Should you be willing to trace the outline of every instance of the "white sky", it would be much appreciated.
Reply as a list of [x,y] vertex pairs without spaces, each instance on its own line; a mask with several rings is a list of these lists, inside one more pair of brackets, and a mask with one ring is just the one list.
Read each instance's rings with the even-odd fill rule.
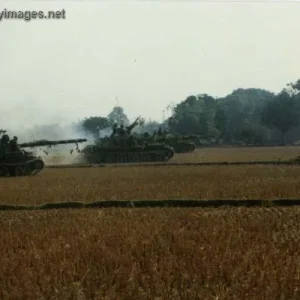
[[0,13],[5,8],[9,10],[66,10],[66,20],[34,20],[27,22],[20,20],[3,20],[0,25],[0,36],[1,40],[0,53],[1,63],[0,70],[1,128],[13,122],[20,124],[33,123],[37,124],[63,120],[73,121],[93,115],[106,116],[116,104],[116,98],[131,120],[140,114],[147,119],[161,120],[163,116],[162,112],[170,102],[178,103],[191,94],[207,93],[213,96],[224,96],[239,88],[262,88],[278,93],[288,82],[295,81],[300,78],[299,58],[300,48],[300,3],[231,3],[163,2],[71,1],[37,2],[0,1]]

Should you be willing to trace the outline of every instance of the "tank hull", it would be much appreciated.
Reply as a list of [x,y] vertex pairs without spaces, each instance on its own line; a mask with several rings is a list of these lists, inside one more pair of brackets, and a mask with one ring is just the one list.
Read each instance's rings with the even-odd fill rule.
[[19,155],[13,154],[15,155],[6,155],[8,156],[4,160],[0,160],[0,177],[5,177],[28,176],[33,176],[37,174],[44,169],[45,165],[43,161],[40,157],[37,157],[29,155]]
[[174,149],[175,153],[186,153],[193,152],[196,148],[196,147],[195,143],[187,142],[179,142],[177,143],[170,143],[170,146]]
[[142,147],[122,148],[112,148],[98,147],[92,146],[83,150],[85,160],[89,163],[94,164],[104,163],[107,164],[111,163],[111,164],[115,163],[119,164],[124,163],[131,163],[154,162],[165,162],[171,159],[174,155],[174,151],[171,147],[155,146]]
[[173,148],[176,154],[177,153],[186,153],[193,152],[196,148],[196,143],[188,136],[161,136],[157,138],[157,140],[158,142],[163,143]]
[[[30,147],[32,148],[40,146],[40,147],[47,146],[55,146],[61,144],[68,144],[75,143],[79,152],[78,144],[87,141],[86,139],[74,139],[53,141],[47,140],[41,140],[27,143],[17,144],[17,138],[11,141],[8,135],[2,135],[0,142],[0,177],[32,176],[37,174],[43,170],[45,166],[45,164],[41,157],[36,156],[31,152],[26,151],[21,149],[22,148]],[[7,131],[0,130],[1,135]]]

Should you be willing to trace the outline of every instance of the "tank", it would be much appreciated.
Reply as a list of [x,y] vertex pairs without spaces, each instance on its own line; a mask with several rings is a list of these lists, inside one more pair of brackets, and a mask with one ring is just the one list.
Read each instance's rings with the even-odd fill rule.
[[116,123],[113,127],[113,134],[109,137],[99,139],[92,145],[87,146],[82,150],[85,160],[89,163],[96,164],[107,163],[105,164],[114,163],[130,163],[153,162],[164,162],[170,160],[174,155],[174,151],[172,147],[159,143],[149,143],[135,136],[131,133],[132,129],[141,122],[140,117],[138,117],[134,122],[125,129],[122,124],[118,129]]
[[169,136],[171,137],[166,137],[167,141],[166,140],[167,144],[168,144],[173,147],[175,152],[178,153],[184,153],[193,152],[196,148],[196,144],[192,141],[191,141],[189,136]]
[[153,139],[161,143],[167,144],[168,145],[174,149],[175,153],[184,153],[193,152],[196,148],[196,143],[194,142],[197,137],[198,136],[190,135],[181,135],[175,134],[177,135],[170,134],[166,132],[162,132],[160,128],[159,131],[153,135]]
[[31,176],[35,175],[44,169],[45,164],[41,157],[36,156],[31,152],[26,151],[22,148],[30,148],[47,146],[49,147],[61,144],[68,144],[75,143],[79,152],[78,143],[86,142],[86,139],[74,139],[54,141],[48,140],[41,140],[25,143],[18,144],[16,136],[11,140],[7,134],[5,130],[0,130],[0,134],[2,134],[0,141],[0,177],[13,176]]

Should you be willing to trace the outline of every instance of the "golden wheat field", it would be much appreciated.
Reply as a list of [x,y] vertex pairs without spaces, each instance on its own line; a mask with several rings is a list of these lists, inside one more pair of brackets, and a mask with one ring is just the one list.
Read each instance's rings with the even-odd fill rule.
[[182,208],[142,209],[130,209],[78,210],[63,210],[24,212],[0,212],[0,267],[0,299],[239,299],[300,299],[300,236],[300,208],[256,208],[186,209]]
[[300,155],[300,146],[290,146],[282,147],[278,147],[219,147],[197,148],[194,152],[190,153],[184,153],[179,155],[175,155],[169,162],[218,162],[227,161],[231,162],[238,161],[257,161],[280,160],[288,160]]
[[[298,233],[300,229],[300,207],[224,208],[150,208],[62,209],[44,211],[0,211],[0,299],[174,299],[300,299],[300,239]],[[188,199],[259,199],[300,198],[300,166],[277,166],[250,165],[246,166],[169,166],[81,168],[46,169],[36,176],[19,178],[0,178],[0,204],[35,205],[44,203],[73,201],[88,202],[107,200]],[[297,147],[280,147],[276,148],[236,148],[200,149],[194,153],[178,155],[173,159],[182,162],[207,161],[227,161],[288,159],[299,155]],[[202,150],[207,152],[204,159]]]
[[145,200],[154,199],[158,200],[171,199],[262,199],[300,198],[300,166],[176,166],[138,167],[134,167],[114,168],[115,167],[91,168],[47,169],[34,177],[12,178],[1,178],[0,182],[1,204],[36,205],[51,202],[59,202],[72,201],[89,202],[105,200]]

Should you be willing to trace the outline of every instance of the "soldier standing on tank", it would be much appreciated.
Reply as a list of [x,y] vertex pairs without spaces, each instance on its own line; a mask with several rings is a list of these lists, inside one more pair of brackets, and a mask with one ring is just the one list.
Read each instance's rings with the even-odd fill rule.
[[114,123],[113,127],[113,131],[111,136],[113,136],[117,134],[118,132],[117,123]]
[[11,151],[19,151],[19,148],[17,142],[18,138],[17,136],[13,136],[15,137],[11,140],[10,141],[10,145]]
[[160,126],[157,132],[158,136],[162,136],[163,135],[161,127]]
[[1,149],[3,153],[9,152],[10,150],[10,146],[9,148],[10,144],[9,143],[10,139],[8,135],[6,134],[4,134],[1,139]]
[[122,138],[123,137],[126,135],[126,129],[125,131],[124,126],[122,123],[119,129],[119,134]]

